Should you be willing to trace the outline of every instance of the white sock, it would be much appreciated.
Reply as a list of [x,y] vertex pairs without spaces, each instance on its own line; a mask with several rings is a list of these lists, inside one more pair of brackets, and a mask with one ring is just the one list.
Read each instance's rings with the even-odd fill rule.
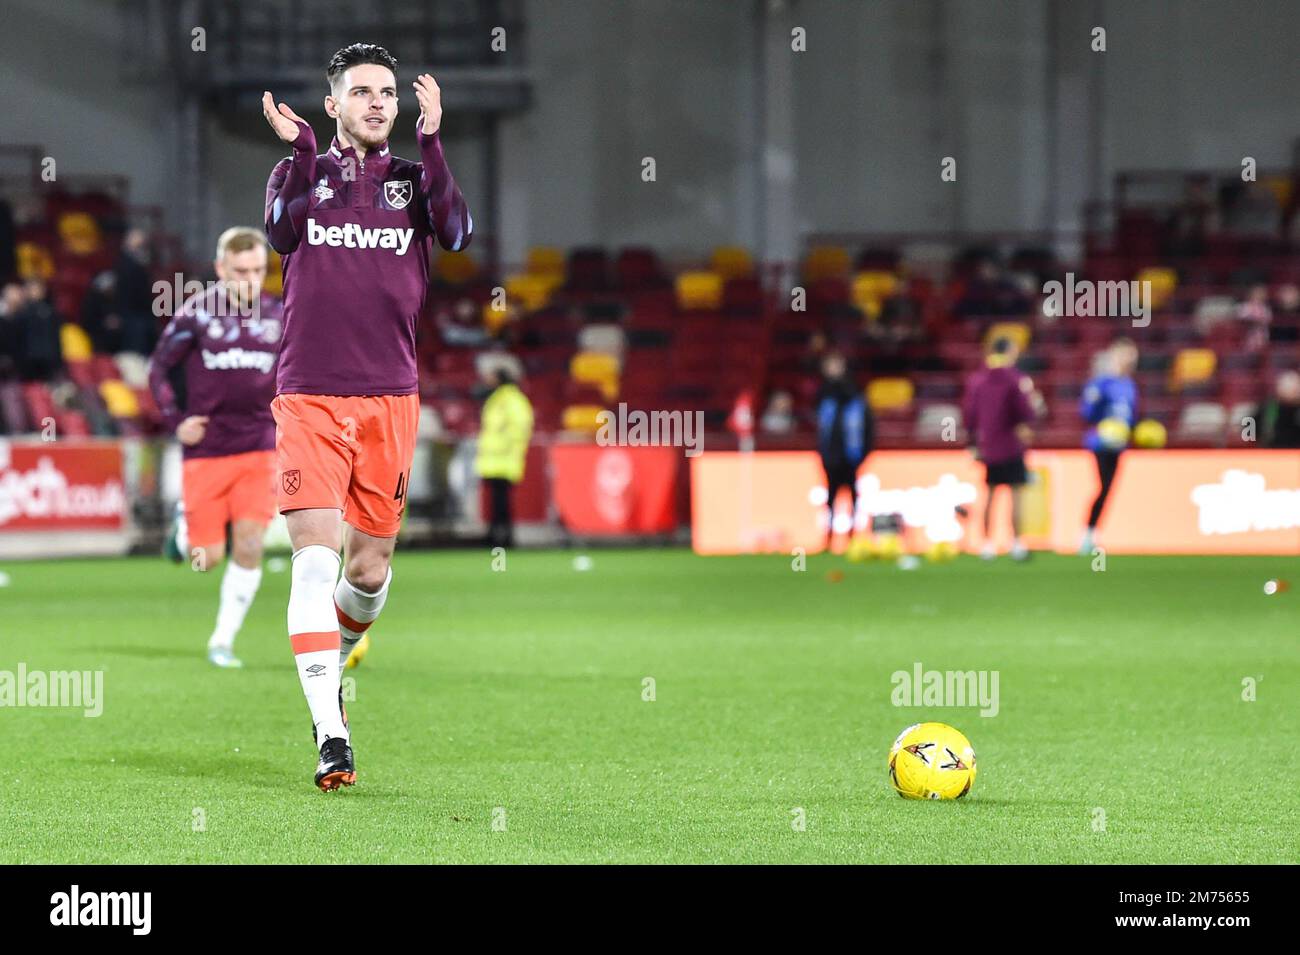
[[339,657],[340,666],[345,665],[350,653],[380,613],[385,603],[392,577],[392,571],[390,566],[383,586],[376,592],[370,593],[361,590],[347,580],[346,575],[341,575],[334,593],[334,601],[341,638]]
[[227,564],[220,587],[220,603],[215,627],[208,642],[208,649],[231,650],[236,636],[259,587],[263,572],[260,566],[251,569],[245,568],[230,560]]
[[349,739],[339,711],[340,668],[338,659],[340,638],[332,597],[340,566],[339,554],[325,545],[310,545],[295,552],[292,557],[291,589],[288,607],[288,629],[300,680],[316,729],[318,744],[328,737]]

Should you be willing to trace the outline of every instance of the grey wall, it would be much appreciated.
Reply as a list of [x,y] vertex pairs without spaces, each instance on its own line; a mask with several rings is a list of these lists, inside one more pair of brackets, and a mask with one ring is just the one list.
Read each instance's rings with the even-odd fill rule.
[[[777,215],[787,234],[834,230],[1005,230],[1077,225],[1080,203],[1119,168],[1234,168],[1249,154],[1263,167],[1285,165],[1300,129],[1300,59],[1294,52],[1300,5],[1289,0],[1080,0],[1050,4],[1033,0],[790,0],[772,22],[806,27],[808,52],[787,54],[788,96],[768,96],[769,108],[789,115],[759,117],[751,77],[760,48],[753,25],[757,0],[528,0],[529,47],[536,106],[529,112],[500,126],[500,240],[507,261],[519,261],[530,244],[649,243],[674,256],[693,256],[723,241],[758,246],[764,215]],[[119,13],[109,0],[0,0],[7,109],[0,110],[0,142],[43,144],[63,171],[130,174],[137,202],[160,203],[171,198],[172,103],[168,92],[122,86],[118,68]],[[212,226],[259,220],[266,174],[284,152],[256,114],[212,116],[207,123]],[[485,206],[482,142],[467,123],[448,115],[444,128],[453,167],[474,208]],[[794,169],[790,201],[762,204],[764,173],[773,162]],[[763,125],[779,133],[785,119],[790,131],[764,166],[757,138]],[[939,160],[947,154],[958,158],[958,183],[940,183]],[[322,140],[330,133],[317,104],[294,104],[313,121]],[[1089,30],[1106,27],[1108,52],[1091,53]],[[656,158],[658,181],[640,180],[644,156]],[[768,43],[768,55],[789,49],[780,35]],[[413,153],[413,137],[403,132],[395,148]]]

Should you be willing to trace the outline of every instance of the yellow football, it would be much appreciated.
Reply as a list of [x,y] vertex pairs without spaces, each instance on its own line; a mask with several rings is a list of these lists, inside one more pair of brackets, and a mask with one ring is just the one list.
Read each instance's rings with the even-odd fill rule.
[[962,733],[947,724],[936,722],[925,722],[908,727],[896,739],[890,751],[888,764],[891,783],[896,791],[905,798],[938,800],[962,798],[972,789],[976,774],[976,756],[970,743]]

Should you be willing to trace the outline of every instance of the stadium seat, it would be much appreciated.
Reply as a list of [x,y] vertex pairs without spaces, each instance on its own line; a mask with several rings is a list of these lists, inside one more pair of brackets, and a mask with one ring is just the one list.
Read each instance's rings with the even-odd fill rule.
[[1176,271],[1171,268],[1163,267],[1149,267],[1141,270],[1136,277],[1139,283],[1140,296],[1148,286],[1144,283],[1149,283],[1150,297],[1150,307],[1153,311],[1162,309],[1172,299],[1178,284],[1178,277]]
[[523,308],[530,311],[541,309],[548,304],[554,291],[562,285],[563,279],[561,273],[543,273],[523,272],[509,275],[505,281],[505,288],[508,300],[516,302]]
[[78,325],[70,323],[64,323],[60,328],[60,340],[62,352],[66,362],[80,362],[89,361],[93,354],[92,342],[86,332]]
[[527,255],[525,269],[530,274],[550,276],[554,275],[563,278],[565,264],[563,251],[557,248],[548,246],[534,246],[529,249]]
[[1187,348],[1181,350],[1175,355],[1173,364],[1169,373],[1169,389],[1174,392],[1185,391],[1194,386],[1208,383],[1214,374],[1218,358],[1213,350],[1205,348]]
[[438,256],[436,266],[438,277],[448,284],[455,285],[462,285],[470,281],[478,275],[478,265],[472,256],[465,252],[443,252]]
[[565,408],[563,412],[561,423],[564,430],[590,434],[594,434],[599,430],[600,424],[597,417],[604,409],[599,405],[583,404],[585,405],[571,405]]
[[899,285],[898,278],[890,272],[878,271],[862,271],[854,276],[851,287],[851,295],[853,303],[870,318],[874,320],[879,317],[885,300],[897,292]]
[[714,249],[710,258],[710,269],[727,279],[747,278],[753,274],[753,262],[749,252],[745,248],[738,246],[719,246]]
[[599,388],[607,400],[614,400],[619,393],[620,362],[617,356],[599,352],[579,352],[572,357],[569,367],[570,379],[576,383],[593,385]]
[[99,393],[110,415],[117,419],[134,419],[139,416],[140,410],[135,393],[122,381],[114,379],[101,382],[99,386]]
[[950,424],[955,429],[954,436],[960,431],[962,420],[960,407],[956,404],[944,403],[937,403],[923,406],[917,415],[913,437],[918,442],[929,444],[945,443]]
[[53,258],[48,250],[43,246],[33,242],[19,242],[16,248],[17,273],[20,279],[25,280],[33,278],[39,278],[45,281],[51,280],[55,274],[55,267]]
[[837,246],[816,246],[810,249],[803,262],[801,272],[805,282],[812,283],[825,279],[843,279],[848,275],[850,264],[849,255],[844,248]]
[[65,212],[58,219],[57,230],[64,250],[76,256],[89,256],[99,251],[103,242],[99,227],[94,218],[85,212]]
[[1222,405],[1214,402],[1190,402],[1182,408],[1175,433],[1174,440],[1179,443],[1208,444],[1216,445],[1222,443],[1228,415]]
[[896,377],[884,377],[871,380],[867,387],[867,400],[874,412],[887,412],[905,409],[911,404],[915,392],[912,383],[908,378]]
[[719,309],[722,303],[723,277],[719,273],[708,271],[688,271],[677,275],[675,286],[678,305],[682,309]]

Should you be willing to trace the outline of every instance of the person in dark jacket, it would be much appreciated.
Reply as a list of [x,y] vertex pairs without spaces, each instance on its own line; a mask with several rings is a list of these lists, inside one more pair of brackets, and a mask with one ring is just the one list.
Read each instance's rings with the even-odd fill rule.
[[152,351],[159,335],[158,323],[153,311],[152,283],[150,273],[148,236],[142,229],[131,229],[126,234],[119,257],[114,267],[115,281],[115,312],[121,319],[123,336],[122,350],[148,356]]
[[[827,550],[831,548],[835,532],[834,521],[835,500],[841,488],[848,488],[854,516],[857,503],[856,478],[859,469],[872,447],[874,435],[874,422],[870,408],[861,392],[848,376],[846,361],[839,352],[829,352],[822,361],[822,381],[816,397],[817,443],[827,483]],[[851,537],[853,524],[848,529]]]
[[19,316],[27,301],[25,289],[17,281],[5,283],[0,291],[0,382],[16,376],[21,358],[23,343],[22,329]]
[[62,348],[60,333],[61,320],[54,308],[48,300],[45,284],[42,280],[33,278],[26,282],[27,301],[17,315],[22,335],[22,347],[19,359],[19,374],[23,381],[48,381],[63,368]]
[[1270,448],[1291,449],[1300,449],[1300,371],[1288,370],[1279,375],[1276,382],[1274,398],[1263,405],[1260,412],[1265,446]]

